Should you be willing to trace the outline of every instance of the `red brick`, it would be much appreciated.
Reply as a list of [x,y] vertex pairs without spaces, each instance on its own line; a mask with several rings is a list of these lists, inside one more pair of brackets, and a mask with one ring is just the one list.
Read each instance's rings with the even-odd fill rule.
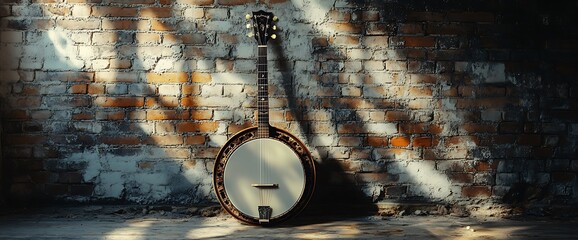
[[143,107],[144,105],[144,97],[97,97],[94,101],[95,104],[102,107]]
[[196,109],[191,111],[191,119],[194,120],[209,120],[212,118],[213,114],[212,110],[198,110]]
[[405,147],[409,146],[410,143],[410,139],[407,137],[403,136],[399,136],[397,137],[392,137],[390,140],[390,145],[394,147]]
[[104,94],[105,90],[105,85],[103,84],[91,84],[89,85],[87,90],[88,94],[94,94],[92,95],[100,94]]
[[151,30],[154,31],[175,31],[177,27],[175,23],[174,22],[158,20],[156,19],[152,19],[151,22]]
[[519,145],[534,146],[539,146],[542,144],[541,137],[540,135],[536,134],[523,134],[519,136],[517,142]]
[[556,183],[570,183],[574,181],[576,177],[576,173],[568,172],[553,172],[552,175],[552,181]]
[[358,183],[375,183],[390,184],[395,183],[399,180],[399,176],[391,174],[385,173],[357,173],[356,175],[355,173],[355,178]]
[[23,135],[9,134],[4,136],[5,138],[11,140],[3,142],[3,144],[10,145],[34,145],[42,143],[46,140],[44,136],[36,135]]
[[480,142],[478,137],[476,136],[451,136],[453,137],[449,137],[445,138],[444,142],[446,147],[452,147],[468,145],[470,143],[474,143],[472,144],[478,145],[479,143]]
[[336,31],[339,35],[339,33],[352,34],[357,34],[361,33],[363,29],[362,27],[363,26],[359,24],[345,23],[331,23],[326,26],[333,31]]
[[193,72],[191,78],[192,78],[192,82],[197,83],[207,83],[212,81],[212,77],[210,73]]
[[155,0],[108,0],[108,3],[128,4],[154,4],[155,2]]
[[180,0],[179,3],[200,6],[212,5],[214,2],[214,0]]
[[29,116],[26,110],[10,110],[10,111],[3,113],[2,117],[8,119],[28,119],[29,117]]
[[195,135],[193,136],[186,136],[185,139],[185,144],[188,145],[200,145],[204,144],[206,140],[205,141],[205,136],[199,135]]
[[181,145],[183,142],[183,136],[179,135],[152,135],[147,137],[146,143],[150,144],[167,146],[168,145]]
[[96,6],[92,8],[92,16],[101,17],[136,17],[137,15],[137,8],[123,7],[100,6],[99,6]]
[[415,137],[413,140],[413,147],[431,147],[433,142],[432,138],[430,137]]
[[435,45],[435,38],[433,37],[428,37],[414,36],[408,37],[410,36],[406,37],[403,37],[404,45],[406,47],[434,47]]
[[56,20],[56,24],[61,27],[66,29],[73,30],[95,30],[100,28],[101,22],[100,20],[94,19],[71,20],[69,19],[58,19],[60,20]]
[[490,197],[491,195],[491,187],[487,186],[464,186],[466,187],[462,187],[462,196],[471,198],[482,197]]
[[140,17],[149,18],[167,18],[172,17],[173,13],[173,9],[170,7],[151,7],[147,8],[142,8],[140,12]]
[[360,41],[359,37],[358,36],[338,35],[339,36],[330,37],[329,39],[329,43],[333,45],[347,46],[348,45],[359,45]]
[[94,113],[90,112],[82,112],[80,113],[75,113],[72,115],[72,119],[75,120],[91,120],[95,118]]
[[388,140],[386,137],[372,136],[367,136],[367,143],[369,146],[378,147],[384,147],[388,145]]
[[339,137],[338,144],[338,146],[346,146],[350,147],[361,146],[362,144],[362,137]]
[[462,183],[473,183],[473,174],[469,173],[462,173],[456,172],[452,172],[450,173],[446,173],[448,177],[453,181],[451,182]]
[[328,18],[330,22],[349,22],[351,19],[351,15],[349,12],[345,12],[336,10],[331,10],[328,15],[330,17]]
[[178,112],[175,110],[147,110],[146,113],[146,119],[149,120],[178,120],[187,119],[188,117],[188,112]]
[[69,92],[73,94],[86,94],[88,90],[88,85],[86,84],[79,84],[71,86]]
[[253,126],[254,125],[250,122],[246,122],[242,124],[232,124],[228,126],[228,134],[234,134],[240,131],[248,128]]
[[198,85],[182,85],[181,92],[184,95],[199,95],[201,92],[200,86]]
[[387,111],[385,115],[385,120],[388,121],[404,121],[411,120],[411,114],[406,111]]
[[176,126],[177,132],[215,132],[218,128],[219,125],[218,122],[202,122],[198,123],[194,122],[181,122],[183,123],[178,123]]
[[146,101],[145,106],[150,107],[148,108],[159,107],[177,107],[179,104],[179,99],[178,97],[170,96],[157,96],[159,97],[151,98],[147,98]]
[[217,0],[217,3],[221,5],[225,5],[229,6],[234,5],[242,5],[247,4],[254,3],[257,1],[253,0]]
[[[107,20],[102,22],[102,29],[107,30],[139,30],[139,29],[139,25],[142,26],[148,26],[148,23],[141,20]],[[147,29],[140,29],[141,30],[149,30]]]
[[180,72],[178,73],[147,73],[146,78],[148,83],[180,83],[187,82],[188,80],[188,74],[185,72]]
[[475,167],[476,171],[482,172],[485,171],[494,171],[497,169],[498,161],[495,161],[491,163],[486,161],[478,161],[475,163]]

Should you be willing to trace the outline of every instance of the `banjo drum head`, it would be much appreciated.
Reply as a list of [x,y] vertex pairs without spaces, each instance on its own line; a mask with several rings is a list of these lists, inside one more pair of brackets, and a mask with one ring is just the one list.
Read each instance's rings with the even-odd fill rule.
[[[286,144],[278,140],[267,138],[258,138],[246,142],[242,144],[234,151],[230,155],[224,170],[223,180],[225,189],[229,199],[234,206],[242,213],[255,219],[259,218],[258,206],[270,206],[272,210],[270,219],[274,219],[285,214],[293,209],[300,200],[303,194],[306,182],[305,173],[302,163],[298,155]],[[276,185],[275,187],[267,188],[262,188],[256,187],[256,184],[266,185],[267,184]]]

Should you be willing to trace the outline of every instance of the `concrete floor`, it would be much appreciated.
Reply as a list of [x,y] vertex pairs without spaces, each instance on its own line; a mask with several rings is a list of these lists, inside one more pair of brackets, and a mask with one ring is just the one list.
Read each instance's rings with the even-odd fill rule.
[[461,218],[448,216],[358,217],[321,217],[306,216],[298,217],[281,226],[267,228],[243,225],[225,214],[219,214],[213,217],[192,216],[185,211],[178,211],[167,209],[146,210],[115,206],[86,206],[82,207],[55,207],[31,210],[3,212],[0,217],[0,239],[216,239],[288,238],[293,239],[578,239],[578,219],[557,220],[553,219],[525,218],[518,220],[511,220],[500,218]]

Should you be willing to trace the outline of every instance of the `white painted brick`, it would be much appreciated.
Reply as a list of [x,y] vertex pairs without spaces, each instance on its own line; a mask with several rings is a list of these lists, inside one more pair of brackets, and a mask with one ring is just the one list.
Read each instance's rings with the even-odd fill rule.
[[367,130],[368,133],[371,133],[379,135],[390,135],[398,133],[397,124],[391,123],[366,123],[365,126]]
[[213,120],[217,121],[222,120],[229,120],[233,119],[233,111],[227,110],[215,110],[214,113]]
[[240,43],[235,46],[236,55],[235,53],[235,55],[237,58],[241,58],[254,59],[256,55],[256,50],[255,44],[244,43]]
[[72,6],[72,16],[75,17],[86,17],[90,16],[91,12],[91,6],[89,5],[83,5],[77,4]]
[[367,60],[371,59],[373,53],[366,49],[348,49],[347,52],[347,57],[352,60]]
[[44,65],[44,69],[46,70],[63,71],[77,71],[81,70],[84,66],[84,62],[76,59],[65,58],[59,59],[61,58],[58,58],[54,59],[45,59]]
[[236,60],[234,63],[234,70],[238,72],[248,72],[255,71],[256,69],[256,64],[255,60]]
[[106,93],[111,94],[127,94],[128,92],[128,86],[125,84],[107,84],[106,87]]
[[159,59],[155,67],[154,71],[157,72],[163,72],[169,70],[174,69],[174,64],[175,60],[173,59],[161,58],[163,59]]
[[92,68],[96,70],[101,70],[109,68],[109,60],[107,59],[96,59],[89,62],[92,64]]
[[204,17],[204,10],[203,8],[199,8],[191,7],[193,8],[188,8],[183,11],[183,17],[186,19],[199,19]]
[[171,95],[176,96],[180,95],[181,91],[180,92],[181,86],[182,85],[171,84],[173,85],[161,85],[158,87],[158,91],[159,95]]
[[354,96],[358,97],[361,96],[362,90],[360,87],[352,86],[347,86],[343,87],[341,92],[342,96]]
[[352,73],[359,72],[363,69],[361,61],[346,61],[344,67],[344,71]]
[[226,135],[209,135],[209,141],[208,143],[210,147],[222,147],[226,143],[228,138],[227,137]]
[[212,20],[226,20],[228,17],[228,9],[224,8],[210,8],[206,9],[205,17]]
[[337,143],[338,138],[336,136],[332,135],[317,135],[313,137],[310,144],[313,146],[335,146]]
[[228,96],[233,96],[237,95],[244,94],[243,89],[244,89],[243,85],[225,85],[224,88],[223,95]]
[[228,32],[232,29],[233,25],[232,25],[231,21],[207,21],[205,26],[205,30],[209,31],[224,32]]
[[209,60],[206,59],[202,60],[197,60],[196,63],[196,69],[199,70],[211,70],[215,68],[215,61],[213,60]]
[[90,43],[91,39],[91,37],[90,33],[80,32],[75,32],[74,34],[70,35],[70,39],[77,44],[86,44]]
[[212,74],[212,79],[214,83],[219,84],[243,84],[254,85],[257,83],[256,76],[255,74],[251,74],[231,73],[216,73]]
[[219,96],[223,95],[223,86],[221,85],[213,85],[215,86],[209,85],[202,85],[201,88],[201,95],[204,96]]

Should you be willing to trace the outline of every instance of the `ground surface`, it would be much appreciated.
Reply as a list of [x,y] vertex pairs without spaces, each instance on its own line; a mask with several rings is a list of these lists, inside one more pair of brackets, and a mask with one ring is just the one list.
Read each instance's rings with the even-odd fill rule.
[[217,238],[236,239],[274,238],[309,239],[487,239],[576,239],[578,235],[578,221],[574,219],[530,218],[519,218],[515,220],[491,217],[456,217],[448,215],[440,216],[403,216],[391,217],[369,216],[365,217],[315,216],[301,216],[281,226],[267,228],[243,225],[215,208],[141,207],[119,206],[68,206],[33,209],[4,211],[0,216],[0,239],[213,239]]

